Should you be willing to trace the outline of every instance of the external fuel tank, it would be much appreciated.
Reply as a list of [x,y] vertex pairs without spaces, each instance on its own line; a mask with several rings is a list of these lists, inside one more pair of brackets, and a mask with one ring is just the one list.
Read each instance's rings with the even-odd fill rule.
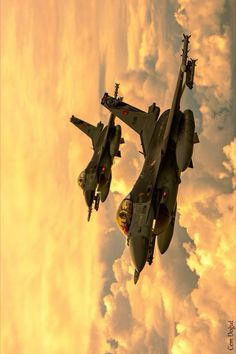
[[194,137],[195,125],[193,112],[190,110],[185,110],[180,122],[180,124],[178,134],[176,145],[176,159],[179,170],[182,172],[190,165],[191,160],[193,151]]

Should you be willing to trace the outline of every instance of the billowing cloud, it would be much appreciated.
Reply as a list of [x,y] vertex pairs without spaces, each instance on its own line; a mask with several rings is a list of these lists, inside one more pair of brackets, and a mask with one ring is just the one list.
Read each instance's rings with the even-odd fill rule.
[[[162,341],[155,346],[155,352],[165,353],[170,352],[177,353],[202,352],[224,352],[228,342],[224,336],[227,326],[227,320],[235,311],[232,300],[229,308],[227,304],[235,293],[235,282],[231,275],[236,273],[232,253],[235,249],[234,234],[234,198],[232,193],[233,161],[233,134],[232,123],[231,92],[230,43],[229,30],[223,22],[224,2],[217,7],[211,2],[201,18],[196,10],[199,5],[184,1],[176,11],[176,18],[183,31],[192,34],[191,45],[191,56],[198,58],[196,73],[196,87],[193,100],[189,99],[189,92],[183,101],[185,105],[190,101],[193,110],[197,112],[196,123],[201,143],[195,147],[194,160],[195,170],[183,173],[179,199],[180,225],[186,227],[189,237],[182,239],[183,229],[176,230],[175,237],[180,237],[177,247],[174,239],[168,254],[162,258],[158,256],[151,269],[144,270],[141,282],[134,290],[131,278],[133,270],[126,252],[121,259],[116,261],[113,268],[117,282],[111,286],[112,294],[104,300],[107,311],[105,319],[109,324],[117,319],[116,305],[119,301],[118,294],[127,294],[131,305],[133,320],[133,327],[128,338],[108,325],[110,337],[117,339],[118,344],[115,353],[130,353],[140,345],[140,337],[144,337],[139,352],[151,352],[152,344],[146,333],[151,333],[152,328]],[[142,15],[134,17],[133,2],[128,9],[132,19],[128,33],[128,53],[132,52],[126,74],[122,77],[125,81],[125,97],[129,96],[133,103],[144,110],[158,95],[152,91],[162,86],[160,102],[167,106],[169,98],[173,90],[176,72],[176,55],[168,31],[166,35],[157,26],[153,32],[153,23],[160,23],[161,13],[155,14],[151,5],[147,3],[142,10]],[[151,44],[153,36],[159,39],[160,52],[156,51]],[[173,257],[180,267],[182,260],[182,280],[179,268],[175,275]],[[180,284],[188,279],[193,288],[184,289]],[[166,68],[163,53],[168,53],[168,71]],[[160,324],[155,316],[150,315],[150,310],[159,315]],[[133,33],[135,27],[140,28],[135,39]],[[149,39],[146,43],[146,30],[150,34]],[[182,244],[187,253],[180,253]],[[161,2],[159,7],[164,11],[165,6]],[[177,337],[173,331],[176,322]],[[187,277],[187,270],[194,275]],[[130,316],[130,310],[127,314],[127,321]]]
[[[182,310],[176,312],[176,318],[180,322],[177,326],[177,330],[179,334],[174,341],[173,349],[173,353],[187,353],[189,344],[192,343],[192,348],[193,352],[205,353],[206,349],[201,346],[200,343],[205,343],[208,337],[207,347],[208,353],[218,352],[220,353],[225,351],[227,347],[227,323],[233,316],[236,310],[235,303],[232,299],[236,291],[235,282],[236,263],[234,259],[234,254],[236,245],[235,238],[235,192],[226,194],[214,195],[211,200],[217,212],[214,218],[211,218],[207,209],[200,212],[194,207],[185,211],[182,216],[182,223],[186,225],[190,236],[193,238],[194,245],[185,242],[184,246],[189,254],[187,261],[190,268],[199,275],[198,287],[192,291],[191,296],[183,302]],[[232,152],[235,148],[235,144],[231,143],[224,148],[226,155],[230,158]],[[235,165],[232,159],[224,164],[227,164],[230,174],[235,173]],[[184,306],[190,306],[196,309],[191,313],[183,310]],[[192,338],[197,331],[198,337],[193,343]]]

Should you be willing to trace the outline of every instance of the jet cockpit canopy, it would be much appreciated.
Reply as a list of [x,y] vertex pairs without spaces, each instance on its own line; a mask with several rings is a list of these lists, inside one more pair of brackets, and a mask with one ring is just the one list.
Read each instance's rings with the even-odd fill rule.
[[130,197],[130,195],[128,195],[121,203],[118,209],[117,214],[117,222],[120,229],[125,236],[127,236],[130,226],[132,217],[133,209],[133,203]]
[[78,185],[83,189],[85,185],[85,171],[82,171],[79,176],[78,179]]

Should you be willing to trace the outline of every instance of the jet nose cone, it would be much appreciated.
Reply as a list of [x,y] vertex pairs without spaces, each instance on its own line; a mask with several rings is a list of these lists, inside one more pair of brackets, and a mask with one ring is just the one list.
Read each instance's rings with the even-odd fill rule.
[[84,192],[86,202],[89,208],[91,207],[93,202],[94,196],[94,191],[92,190],[86,190],[85,193]]
[[141,272],[145,265],[147,257],[148,251],[148,239],[144,237],[132,237],[134,238],[130,238],[129,246],[130,248],[130,252],[133,264],[134,264],[134,266],[138,272]]

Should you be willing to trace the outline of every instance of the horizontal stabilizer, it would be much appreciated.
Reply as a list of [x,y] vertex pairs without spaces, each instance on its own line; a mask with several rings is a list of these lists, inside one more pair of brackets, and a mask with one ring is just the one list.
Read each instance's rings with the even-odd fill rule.
[[115,156],[121,158],[121,154],[120,149],[116,154]]
[[193,164],[192,159],[191,160],[188,167],[191,168],[193,168]]
[[194,136],[193,143],[196,144],[194,143],[199,143],[200,141],[197,133],[195,131]]

